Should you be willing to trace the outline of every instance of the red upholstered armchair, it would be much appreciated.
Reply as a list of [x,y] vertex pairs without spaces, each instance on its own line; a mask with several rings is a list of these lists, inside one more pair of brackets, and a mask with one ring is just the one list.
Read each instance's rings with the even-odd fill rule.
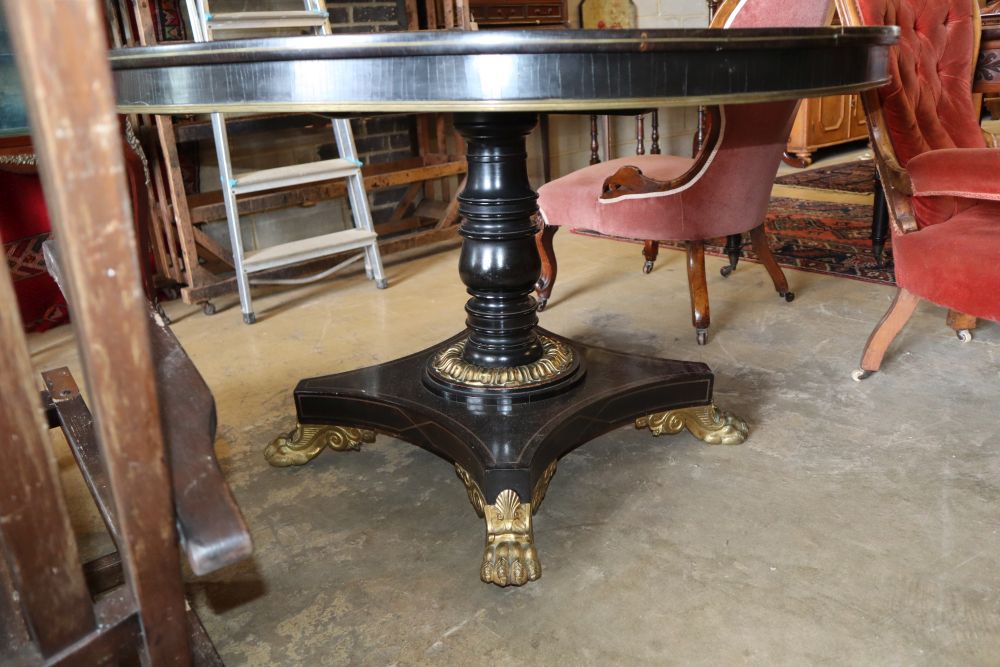
[[[540,215],[544,224],[537,239],[544,266],[537,288],[541,307],[547,303],[554,283],[556,265],[551,240],[559,225],[588,230],[607,236],[631,239],[677,240],[686,242],[693,323],[700,343],[705,343],[710,320],[704,260],[704,240],[750,231],[754,250],[768,271],[779,295],[791,301],[793,296],[766,243],[762,226],[772,187],[797,105],[794,100],[718,107],[710,109],[711,125],[706,142],[695,159],[657,154],[623,158],[587,167],[544,185],[539,190]],[[829,17],[830,0],[728,0],[713,18],[712,27],[725,28],[822,26]]]
[[902,39],[890,53],[891,84],[863,96],[878,167],[889,204],[896,279],[899,288],[893,303],[868,340],[855,379],[859,380],[879,370],[885,351],[923,299],[950,309],[948,323],[967,341],[978,317],[1000,322],[1000,180],[1000,149],[986,148],[971,90],[979,38],[979,10],[976,0],[836,0],[846,25],[899,25]]

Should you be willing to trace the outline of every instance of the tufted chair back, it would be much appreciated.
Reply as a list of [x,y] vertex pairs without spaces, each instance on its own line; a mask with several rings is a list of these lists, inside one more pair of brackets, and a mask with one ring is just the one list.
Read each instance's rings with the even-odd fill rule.
[[[974,57],[978,34],[978,14],[973,0],[849,0],[855,2],[864,25],[895,25],[900,27],[900,42],[890,52],[889,70],[891,82],[877,91],[883,116],[897,161],[904,167],[916,156],[931,150],[957,148],[982,148],[984,144],[972,96]],[[972,205],[972,201],[949,197],[916,197],[912,203],[920,227],[945,222]]]
[[983,141],[972,99],[973,58],[976,38],[972,0],[856,0],[865,25],[897,25],[901,31],[899,44],[891,50],[889,68],[892,82],[877,90],[897,159],[904,168],[913,157],[929,150],[948,148],[983,148]]

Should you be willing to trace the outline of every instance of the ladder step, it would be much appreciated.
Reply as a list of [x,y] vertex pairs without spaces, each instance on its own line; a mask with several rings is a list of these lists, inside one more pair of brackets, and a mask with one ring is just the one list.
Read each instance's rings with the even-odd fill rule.
[[249,273],[302,262],[374,244],[377,237],[376,233],[361,229],[348,229],[341,231],[277,245],[247,253],[244,258],[244,269]]
[[206,17],[206,23],[213,31],[230,30],[263,29],[267,28],[316,27],[322,26],[328,19],[327,12],[302,10],[300,11],[263,11],[253,12],[219,13],[211,14]]
[[338,178],[344,178],[361,173],[359,163],[346,159],[338,158],[250,172],[236,175],[232,189],[235,194],[241,194]]

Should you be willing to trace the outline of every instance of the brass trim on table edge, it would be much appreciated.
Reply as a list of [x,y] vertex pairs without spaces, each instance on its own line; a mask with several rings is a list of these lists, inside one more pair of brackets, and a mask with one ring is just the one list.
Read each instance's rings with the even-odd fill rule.
[[464,387],[483,389],[521,389],[546,385],[573,372],[577,367],[575,350],[565,342],[540,334],[538,338],[543,350],[541,358],[529,364],[511,367],[488,368],[472,364],[463,359],[463,353],[469,338],[464,338],[435,353],[428,365],[428,372],[434,379]]
[[[200,44],[184,45],[183,51],[176,49],[168,55],[151,47],[120,48],[111,51],[108,58],[113,71],[168,66],[163,61],[171,57],[195,59],[199,56],[221,56],[239,54],[282,54],[296,46],[302,54],[295,58],[285,57],[270,59],[197,63],[201,65],[220,64],[240,64],[244,62],[293,62],[297,60],[356,60],[378,57],[378,51],[390,51],[388,57],[414,57],[422,54],[404,53],[396,54],[391,51],[408,47],[432,51],[435,46],[463,46],[459,38],[463,33],[450,32],[451,39],[392,40],[337,44],[298,40],[291,44],[287,41],[306,36],[286,36],[282,42],[262,46],[258,40],[246,45]],[[725,47],[737,47],[761,43],[772,44],[776,41],[795,42],[797,46],[829,46],[844,42],[859,41],[866,46],[891,46],[889,41],[873,41],[871,37],[878,36],[883,40],[892,40],[892,31],[860,32],[858,28],[889,28],[893,26],[827,26],[828,30],[805,35],[773,34],[758,35],[730,34],[721,35],[708,28],[703,28],[703,35],[695,36],[688,34],[650,35],[648,30],[634,29],[619,37],[574,34],[573,38],[544,38],[549,35],[533,35],[531,40],[518,39],[516,43],[522,50],[518,53],[498,53],[476,49],[481,45],[473,43],[466,45],[469,50],[452,53],[430,53],[431,56],[450,55],[461,56],[496,55],[507,56],[547,54],[539,48],[566,45],[579,49],[568,53],[579,53],[590,47],[597,48],[619,44],[635,45],[639,52],[647,51],[649,45],[668,44],[681,46],[686,52],[692,44],[708,44]],[[315,49],[303,49],[303,45],[323,44]],[[347,56],[336,54],[339,52],[354,52]],[[153,65],[136,64],[150,61]],[[324,57],[327,52],[336,57]]]
[[713,403],[708,405],[677,409],[653,414],[636,419],[635,426],[639,429],[648,427],[654,436],[665,434],[676,434],[686,429],[695,437],[709,444],[737,445],[745,442],[749,434],[749,427],[745,421],[736,416],[718,409]]
[[627,109],[654,107],[681,107],[720,104],[737,104],[819,97],[870,90],[890,82],[889,76],[863,84],[851,84],[761,93],[737,93],[691,96],[637,97],[622,98],[509,100],[352,101],[323,103],[319,102],[275,102],[219,104],[201,103],[176,104],[137,103],[116,105],[117,113],[164,114],[210,113],[217,111],[228,113],[263,112],[387,113],[392,112],[426,113],[439,112],[482,112],[505,111],[540,112],[566,112]]
[[264,456],[268,463],[275,467],[283,467],[306,464],[327,447],[336,451],[360,450],[362,443],[371,443],[375,441],[375,432],[367,429],[331,425],[299,424],[291,432],[277,437],[268,444],[264,451]]

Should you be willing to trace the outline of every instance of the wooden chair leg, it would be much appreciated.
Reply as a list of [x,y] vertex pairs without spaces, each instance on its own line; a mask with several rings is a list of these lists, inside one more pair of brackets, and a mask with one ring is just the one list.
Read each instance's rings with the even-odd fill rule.
[[763,225],[760,225],[750,230],[750,234],[752,246],[759,260],[765,267],[779,296],[790,302],[794,300],[795,296],[793,292],[789,291],[786,277],[774,258],[767,241]]
[[703,346],[707,341],[707,331],[710,324],[710,317],[708,293],[704,257],[704,241],[686,241],[687,255],[687,267],[693,325],[696,329],[697,343]]
[[852,374],[853,379],[859,381],[879,370],[886,350],[912,315],[921,298],[903,289],[899,289],[890,307],[869,337],[866,343],[861,362],[861,367]]
[[653,266],[658,256],[659,241],[653,240],[646,240],[643,249],[643,254],[645,261],[643,268],[643,273],[648,274],[652,271]]
[[977,325],[977,318],[973,316],[953,310],[948,310],[947,323],[956,333],[959,339],[963,342],[968,342],[972,340],[972,335],[971,330],[975,329]]
[[536,235],[535,239],[541,262],[541,272],[535,287],[538,297],[537,311],[541,311],[545,309],[551,293],[557,273],[557,263],[553,245],[553,237],[560,227],[544,225]]

